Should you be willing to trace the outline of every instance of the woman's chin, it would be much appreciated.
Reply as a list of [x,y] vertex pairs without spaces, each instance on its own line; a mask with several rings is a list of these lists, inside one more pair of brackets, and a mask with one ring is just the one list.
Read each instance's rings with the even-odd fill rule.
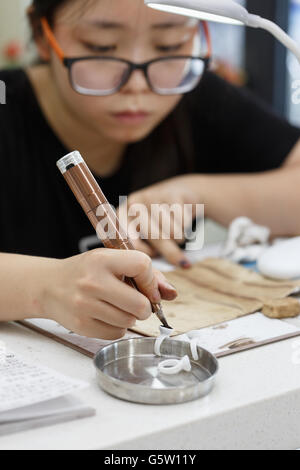
[[151,128],[144,129],[146,128],[141,129],[141,128],[124,129],[120,128],[116,129],[111,129],[108,133],[108,137],[114,141],[126,144],[136,143],[144,139],[145,138],[152,132],[153,128],[151,126]]

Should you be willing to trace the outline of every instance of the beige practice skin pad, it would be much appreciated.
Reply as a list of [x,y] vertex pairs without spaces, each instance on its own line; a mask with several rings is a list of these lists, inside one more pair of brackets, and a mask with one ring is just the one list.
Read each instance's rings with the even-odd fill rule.
[[[174,330],[173,335],[183,334],[190,331],[212,326],[254,313],[262,311],[265,304],[271,301],[279,299],[287,299],[290,295],[300,292],[300,281],[276,281],[268,279],[250,270],[224,259],[216,258],[209,258],[201,262],[197,263],[189,270],[180,269],[165,274],[167,278],[176,288],[178,292],[178,298],[171,302],[163,302],[163,309]],[[144,322],[138,322],[133,331],[146,336],[156,336],[159,328],[159,321],[153,316]]]

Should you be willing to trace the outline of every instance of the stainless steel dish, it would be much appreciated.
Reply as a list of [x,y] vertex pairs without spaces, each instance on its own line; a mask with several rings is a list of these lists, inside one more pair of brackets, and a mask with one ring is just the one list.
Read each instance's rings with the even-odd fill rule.
[[[209,352],[198,346],[199,360],[195,361],[192,357],[189,343],[168,339],[163,342],[161,348],[162,356],[155,356],[154,351],[155,338],[136,338],[116,342],[109,345],[100,350],[95,357],[94,362],[97,372],[97,376],[100,387],[109,394],[127,401],[146,404],[170,404],[181,403],[197,399],[206,395],[213,389],[218,368],[218,360]],[[172,358],[181,359],[185,354],[189,356],[192,366],[191,372],[181,372],[173,377],[158,373],[158,364],[162,361]]]

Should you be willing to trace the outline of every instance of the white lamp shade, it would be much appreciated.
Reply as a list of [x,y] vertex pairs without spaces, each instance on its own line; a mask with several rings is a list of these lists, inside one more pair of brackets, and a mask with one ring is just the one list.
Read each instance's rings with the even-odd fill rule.
[[300,64],[300,49],[298,44],[286,33],[281,28],[271,21],[249,13],[244,7],[232,0],[144,0],[145,4],[150,7],[162,11],[200,19],[201,20],[211,21],[230,24],[240,25],[244,25],[255,28],[260,28],[264,29],[273,35],[277,39],[287,48],[294,53]]
[[194,17],[202,20],[239,25],[246,24],[247,26],[249,19],[249,14],[247,10],[239,4],[231,0],[144,0],[146,5],[150,7],[158,10],[190,17]]

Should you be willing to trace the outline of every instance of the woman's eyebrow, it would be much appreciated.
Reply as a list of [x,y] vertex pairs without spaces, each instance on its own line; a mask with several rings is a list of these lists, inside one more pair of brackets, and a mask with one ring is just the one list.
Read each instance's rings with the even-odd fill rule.
[[191,23],[195,24],[194,23],[196,22],[189,20],[185,20],[187,21],[179,22],[166,22],[162,23],[154,24],[150,27],[153,29],[165,29],[178,28],[182,27],[191,26]]
[[87,25],[96,27],[102,29],[125,29],[126,27],[124,24],[116,22],[101,20],[95,20],[87,22],[86,23]]
[[[92,20],[85,23],[89,26],[92,26],[96,27],[100,29],[129,29],[126,25],[122,23],[104,20]],[[174,22],[168,21],[170,22],[159,23],[151,25],[151,29],[159,30],[163,30],[188,26],[190,26],[190,20],[186,20],[188,21],[178,22]]]

